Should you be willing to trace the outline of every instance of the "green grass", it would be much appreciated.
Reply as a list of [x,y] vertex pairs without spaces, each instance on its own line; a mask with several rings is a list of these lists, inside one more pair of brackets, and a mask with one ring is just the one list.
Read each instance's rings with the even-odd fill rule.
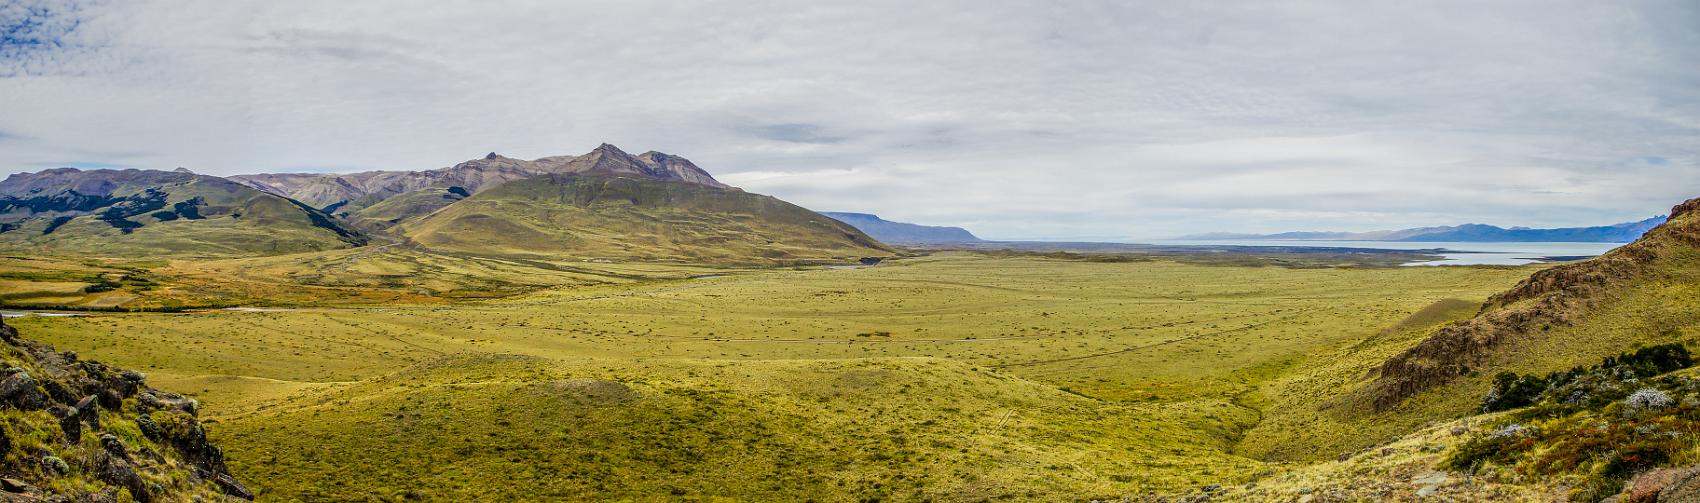
[[[1303,439],[1280,417],[1307,417],[1271,389],[1334,385],[1309,381],[1312,369],[1360,370],[1419,335],[1420,328],[1458,315],[1461,298],[1472,304],[1528,275],[1532,268],[1306,268],[1215,266],[1166,261],[1104,262],[946,253],[864,269],[718,269],[661,264],[568,262],[491,264],[489,270],[557,270],[566,286],[532,288],[496,299],[453,303],[373,303],[359,309],[307,304],[294,311],[119,314],[17,320],[26,334],[155,375],[158,383],[204,399],[211,434],[227,449],[235,474],[273,500],[429,498],[493,500],[527,495],[668,501],[682,495],[747,499],[1048,500],[1129,496],[1256,480],[1290,467],[1257,459]],[[159,273],[181,283],[215,285],[213,271],[229,272],[243,288],[304,288],[288,274],[306,270],[347,278],[311,287],[381,293],[395,289],[361,283],[389,264],[410,272],[433,260],[458,273],[474,258],[370,255],[355,261],[359,274],[337,272],[345,251],[295,257],[173,264]]]

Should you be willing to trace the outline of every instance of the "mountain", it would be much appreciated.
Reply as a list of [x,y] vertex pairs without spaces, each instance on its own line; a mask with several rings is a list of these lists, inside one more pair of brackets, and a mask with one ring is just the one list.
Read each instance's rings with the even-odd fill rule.
[[0,249],[75,255],[134,256],[185,255],[257,255],[343,248],[365,244],[365,237],[328,215],[295,201],[218,177],[198,175],[185,170],[171,171],[60,168],[12,175],[0,182]]
[[518,255],[564,255],[588,259],[609,258],[719,262],[787,262],[849,259],[890,254],[890,249],[851,226],[775,198],[712,185],[663,178],[620,176],[637,167],[614,159],[594,159],[615,169],[598,168],[566,174],[554,173],[513,181],[471,195],[421,218],[398,225],[399,233],[412,241],[437,250]]
[[874,214],[838,212],[821,212],[821,214],[853,226],[872,237],[886,243],[925,244],[942,244],[976,242],[981,240],[968,231],[960,227],[930,226],[884,220]]
[[223,451],[209,442],[203,425],[197,418],[198,404],[195,400],[149,387],[140,372],[109,367],[98,362],[78,359],[75,352],[57,352],[51,346],[19,338],[17,330],[0,319],[0,354],[4,354],[7,368],[0,380],[0,437],[0,474],[4,474],[4,492],[0,492],[0,502],[83,501],[225,501],[231,498],[253,500],[254,494],[228,472]]
[[633,156],[609,144],[603,144],[586,154],[577,156],[552,156],[529,161],[504,157],[493,152],[480,159],[469,160],[449,167],[423,171],[375,171],[347,174],[272,174],[238,175],[229,178],[259,189],[298,200],[327,212],[346,218],[361,228],[384,229],[408,218],[429,213],[461,199],[507,182],[545,174],[583,174],[636,177],[730,189],[687,159],[653,151]]
[[1639,221],[1604,226],[1540,229],[1521,227],[1506,228],[1481,224],[1470,224],[1355,233],[1351,232],[1290,232],[1270,234],[1210,233],[1185,236],[1176,239],[1191,240],[1307,240],[1437,242],[1631,242],[1650,229],[1665,222],[1668,217],[1658,216]]

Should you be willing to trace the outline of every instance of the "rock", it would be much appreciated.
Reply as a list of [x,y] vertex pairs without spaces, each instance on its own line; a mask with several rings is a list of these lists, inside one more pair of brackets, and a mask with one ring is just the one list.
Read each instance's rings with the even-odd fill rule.
[[137,402],[138,409],[144,413],[165,408],[164,404],[153,392],[144,392],[139,395]]
[[102,434],[100,437],[100,442],[103,448],[108,453],[114,457],[128,461],[130,458],[126,447],[120,439],[113,435],[109,434]]
[[144,436],[150,440],[156,441],[161,441],[163,436],[159,427],[149,415],[145,414],[141,414],[136,421],[138,428]]
[[19,493],[30,492],[31,486],[20,480],[13,478],[4,478],[0,480],[0,490],[13,493]]
[[152,495],[145,482],[135,470],[129,462],[123,459],[107,455],[97,456],[95,477],[109,484],[127,489],[135,501],[141,503],[148,503],[152,501]]
[[[1694,497],[1700,497],[1700,481],[1695,480],[1700,473],[1700,467],[1684,467],[1682,468],[1670,468],[1650,471],[1635,477],[1625,484],[1623,492],[1617,495],[1618,503],[1647,503],[1681,501],[1695,501]],[[1690,499],[1685,499],[1678,495],[1685,484],[1687,486],[1686,495]],[[1674,499],[1667,499],[1663,494],[1670,489],[1678,489],[1672,492]]]
[[117,411],[122,408],[123,399],[116,391],[108,389],[102,389],[99,394],[99,401],[102,407],[112,411]]
[[1674,502],[1685,502],[1700,501],[1700,476],[1695,476],[1696,467],[1688,467],[1681,470],[1688,470],[1690,475],[1682,480],[1674,482],[1661,490],[1656,501],[1663,503]]
[[66,405],[70,405],[76,402],[78,396],[57,381],[49,380],[41,383],[41,386],[48,396],[55,402]]
[[4,317],[0,315],[0,339],[7,343],[16,344],[18,341],[18,333],[15,328],[8,325],[4,322]]
[[80,442],[81,434],[81,422],[74,409],[64,408],[53,410],[54,415],[59,417],[59,424],[69,444],[75,445]]
[[1410,479],[1410,484],[1418,486],[1416,493],[1417,497],[1428,497],[1437,493],[1442,485],[1448,481],[1449,477],[1445,472],[1437,471],[1432,471],[1415,476]]
[[252,500],[256,497],[252,492],[232,476],[226,473],[219,473],[214,480],[217,485],[228,495],[247,500]]
[[0,402],[21,410],[42,410],[47,406],[48,398],[37,385],[36,381],[26,372],[17,372],[0,381]]
[[101,429],[99,417],[99,407],[97,403],[97,396],[91,395],[79,400],[75,407],[75,411],[79,419],[87,423],[91,429],[97,430]]

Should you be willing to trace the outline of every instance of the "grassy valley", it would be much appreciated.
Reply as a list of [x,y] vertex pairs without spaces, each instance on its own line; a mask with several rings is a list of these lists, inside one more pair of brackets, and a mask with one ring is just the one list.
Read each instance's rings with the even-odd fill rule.
[[[683,495],[745,499],[1045,500],[1132,496],[1180,491],[1199,485],[1259,481],[1299,466],[1241,453],[1245,435],[1278,409],[1256,391],[1383,333],[1431,305],[1479,301],[1528,275],[1528,268],[1292,268],[1201,265],[1162,260],[1117,263],[946,253],[863,269],[672,271],[677,276],[575,284],[488,300],[412,304],[378,299],[365,309],[302,305],[279,311],[98,315],[16,321],[38,337],[141,367],[158,381],[202,398],[214,438],[228,446],[233,469],[268,499],[309,500],[341,495],[360,498],[499,499],[522,494],[593,494],[659,501]],[[354,472],[371,473],[368,483],[352,483]]]

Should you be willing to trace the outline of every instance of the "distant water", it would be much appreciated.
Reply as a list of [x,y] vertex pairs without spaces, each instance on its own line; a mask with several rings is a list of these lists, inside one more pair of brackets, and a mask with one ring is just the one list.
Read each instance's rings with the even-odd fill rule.
[[1412,262],[1404,265],[1518,265],[1538,262],[1545,257],[1594,257],[1627,243],[1524,242],[1395,242],[1371,241],[1257,240],[1173,240],[1157,242],[1156,244],[1183,245],[1316,247],[1366,248],[1400,250],[1421,250],[1442,249],[1443,260],[1435,261]]
[[31,311],[0,311],[0,317],[7,318],[14,318],[28,316],[58,317],[63,316],[79,316],[82,314],[76,313],[39,312]]

